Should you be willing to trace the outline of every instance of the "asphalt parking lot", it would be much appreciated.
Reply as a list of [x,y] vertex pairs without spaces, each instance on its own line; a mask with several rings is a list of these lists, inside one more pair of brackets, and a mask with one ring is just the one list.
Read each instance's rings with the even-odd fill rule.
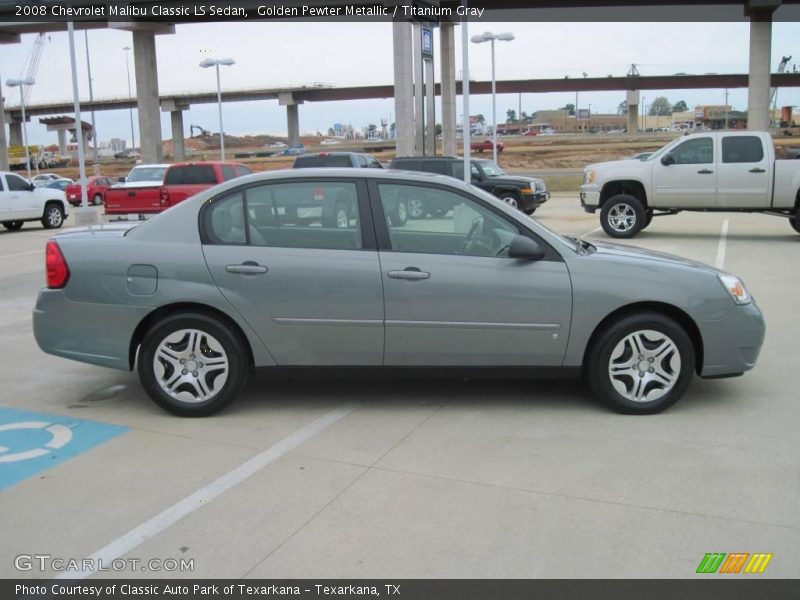
[[[496,578],[691,577],[707,552],[766,552],[774,555],[764,574],[745,577],[796,577],[800,575],[800,465],[797,440],[800,411],[796,382],[800,340],[800,312],[797,308],[800,237],[785,220],[761,215],[685,213],[659,219],[630,243],[719,265],[742,277],[767,317],[767,338],[756,369],[740,378],[711,381],[696,378],[685,398],[664,414],[641,417],[614,415],[596,403],[581,382],[347,381],[255,381],[227,412],[203,420],[180,419],[161,411],[145,394],[134,375],[81,364],[42,354],[31,335],[31,310],[43,279],[44,243],[51,233],[29,223],[19,232],[0,231],[0,338],[3,347],[0,386],[0,507],[3,517],[0,569],[1,577],[42,577],[56,574],[53,569],[17,571],[14,558],[23,553],[65,558],[193,559],[194,572],[145,571],[132,567],[112,575],[287,578],[316,577],[477,577]],[[562,233],[606,241],[597,217],[581,211],[576,194],[558,194],[535,215],[542,223]],[[58,435],[52,423],[71,428],[62,447],[29,462],[2,463],[3,453],[26,451]],[[29,423],[28,430],[3,430],[2,423]]]

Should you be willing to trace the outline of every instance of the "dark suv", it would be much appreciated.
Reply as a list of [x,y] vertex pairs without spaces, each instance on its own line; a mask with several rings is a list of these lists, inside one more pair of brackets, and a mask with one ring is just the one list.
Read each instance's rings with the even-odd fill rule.
[[[293,164],[293,169],[304,168],[369,168],[382,169],[383,167],[379,161],[369,154],[350,152],[320,152],[322,153],[305,154],[297,157]],[[408,199],[399,197],[389,199],[387,206],[389,210],[387,215],[391,225],[396,226],[406,225],[408,215]],[[336,216],[334,220],[338,223],[347,223],[356,209],[355,204],[349,205],[337,205],[335,211]]]
[[[472,184],[496,196],[510,205],[530,215],[540,206],[551,197],[542,179],[520,176],[506,175],[493,161],[486,159],[471,160]],[[458,157],[398,157],[391,162],[390,168],[446,175],[463,180],[463,159]],[[409,217],[413,219],[423,218],[429,214],[435,217],[440,216],[452,207],[440,206],[435,198],[428,201],[415,199],[408,202]]]

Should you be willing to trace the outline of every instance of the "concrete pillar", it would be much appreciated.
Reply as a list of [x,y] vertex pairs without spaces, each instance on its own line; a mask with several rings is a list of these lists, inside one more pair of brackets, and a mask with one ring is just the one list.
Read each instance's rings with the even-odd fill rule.
[[5,122],[4,101],[2,94],[2,89],[0,86],[0,170],[6,171],[9,170],[8,144],[6,136]]
[[23,146],[22,121],[16,121],[12,120],[9,124],[9,146]]
[[287,122],[288,142],[290,146],[300,144],[299,129],[299,109],[297,104],[286,104],[287,118]]
[[432,156],[436,154],[436,138],[435,91],[434,64],[433,60],[425,60],[425,78],[426,82],[425,89],[426,102],[425,117],[425,127],[426,131],[425,135],[424,152],[425,155]]
[[67,133],[65,129],[58,129],[57,133],[59,152],[60,156],[66,156],[67,152],[67,142],[66,135]]
[[182,161],[186,158],[184,139],[184,127],[182,110],[174,110],[170,112],[171,120],[171,126],[173,150],[172,154],[174,161]]
[[412,26],[409,22],[394,21],[393,26],[393,58],[394,80],[394,103],[396,146],[396,156],[409,156],[414,155],[414,121],[413,86],[412,31]]
[[771,11],[759,11],[751,14],[750,27],[749,72],[748,107],[748,129],[756,131],[768,131],[770,124],[769,104],[770,94],[770,71],[772,24],[772,18]]
[[627,128],[627,132],[630,134],[636,134],[639,130],[639,113],[640,95],[640,91],[636,90],[628,90],[626,94],[627,112],[628,119]]
[[413,40],[412,51],[414,70],[414,91],[415,155],[424,155],[424,87],[424,75],[423,60],[421,52],[422,43],[421,36],[421,25],[417,23],[413,25]]
[[143,163],[158,163],[163,162],[163,156],[156,54],[155,35],[152,31],[134,30],[132,34],[135,72],[141,158]]
[[457,113],[456,108],[456,80],[454,23],[442,22],[440,28],[441,78],[442,142],[442,151],[444,155],[455,156],[457,151],[456,144]]

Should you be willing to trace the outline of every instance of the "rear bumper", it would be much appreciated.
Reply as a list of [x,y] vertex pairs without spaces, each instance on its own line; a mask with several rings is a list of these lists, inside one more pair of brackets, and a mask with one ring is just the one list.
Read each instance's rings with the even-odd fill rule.
[[722,319],[713,321],[701,321],[697,323],[703,340],[704,357],[700,376],[712,378],[740,374],[753,368],[756,363],[764,340],[766,328],[763,316],[755,302],[745,305],[737,306]]
[[37,344],[46,353],[86,363],[128,371],[130,367],[130,346],[134,331],[141,321],[154,308],[126,305],[96,304],[69,300],[63,290],[41,289],[33,313],[33,331]]

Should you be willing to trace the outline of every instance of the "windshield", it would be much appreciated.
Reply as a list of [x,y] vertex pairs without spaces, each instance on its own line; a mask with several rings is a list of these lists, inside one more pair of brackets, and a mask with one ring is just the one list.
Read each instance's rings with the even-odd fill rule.
[[480,167],[483,171],[485,175],[490,177],[497,176],[501,176],[505,174],[493,161],[487,160],[479,160],[475,161]]
[[141,168],[134,168],[129,174],[127,178],[127,182],[152,181],[163,181],[164,175],[167,167],[143,167]]
[[684,137],[679,137],[674,140],[661,148],[653,152],[649,156],[639,159],[643,161],[648,161],[653,160],[658,157],[679,143]]

